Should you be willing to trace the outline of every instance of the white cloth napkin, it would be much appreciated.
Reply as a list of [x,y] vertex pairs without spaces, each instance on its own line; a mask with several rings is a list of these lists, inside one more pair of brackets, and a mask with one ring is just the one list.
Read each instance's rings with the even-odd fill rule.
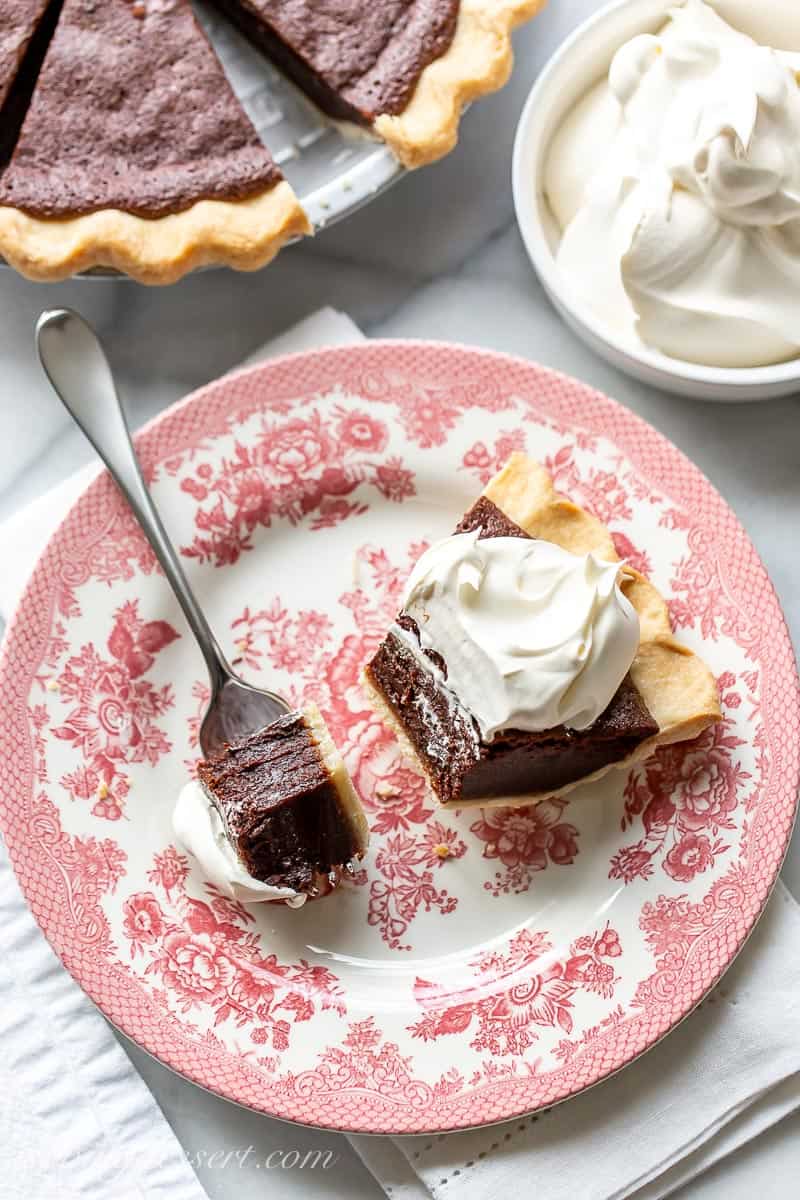
[[205,1200],[205,1194],[153,1098],[103,1018],[58,961],[25,905],[4,849],[0,851],[0,925],[3,949],[0,962],[0,1140],[3,1155],[0,1190],[1,1200],[39,1200],[56,1195],[63,1200]]
[[351,1143],[394,1200],[505,1200],[516,1195],[534,1195],[541,1200],[658,1200],[800,1106],[800,908],[780,881],[763,917],[741,955],[713,994],[673,1033],[638,1062],[580,1096],[539,1115],[478,1130],[433,1137],[389,1138],[351,1137]]
[[[534,1192],[542,1200],[658,1200],[800,1106],[800,909],[780,883],[761,924],[718,990],[675,1033],[636,1064],[589,1092],[544,1114],[477,1131],[429,1138],[350,1137],[351,1144],[392,1200],[506,1200],[509,1194]],[[7,1170],[0,1175],[0,1200],[49,1194],[56,1178],[64,1200],[112,1197],[116,1200],[200,1200],[204,1196],[160,1110],[99,1014],[58,963],[24,905],[5,857],[0,862],[0,922],[9,952],[0,957],[0,1033],[6,1049],[0,1060],[0,1145],[11,1148]],[[91,465],[0,526],[0,558],[12,567],[0,575],[0,614],[10,614],[40,550],[63,514],[98,469]],[[248,361],[287,351],[360,340],[360,331],[347,317],[328,308],[302,322]],[[30,1014],[45,1012],[48,1020],[31,1020]]]

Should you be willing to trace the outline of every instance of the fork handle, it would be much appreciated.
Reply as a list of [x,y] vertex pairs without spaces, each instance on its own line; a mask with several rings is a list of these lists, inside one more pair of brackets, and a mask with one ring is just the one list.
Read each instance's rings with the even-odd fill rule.
[[232,672],[188,583],[179,560],[144,481],[109,363],[97,335],[83,317],[69,309],[56,309],[43,312],[36,325],[36,341],[39,358],[51,384],[67,410],[94,448],[129,504],[167,579],[205,659],[214,693]]

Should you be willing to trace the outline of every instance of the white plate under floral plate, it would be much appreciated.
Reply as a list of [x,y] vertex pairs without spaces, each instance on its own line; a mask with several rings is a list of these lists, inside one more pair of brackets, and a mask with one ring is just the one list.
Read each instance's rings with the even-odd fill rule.
[[[171,840],[170,809],[197,756],[196,729],[207,694],[203,664],[145,544],[108,477],[100,476],[72,509],[42,557],[7,635],[0,665],[0,818],[21,885],[41,926],[71,972],[113,1022],[165,1063],[221,1095],[280,1117],[346,1130],[419,1133],[497,1121],[564,1099],[627,1063],[672,1028],[719,978],[757,920],[778,872],[796,812],[800,726],[795,660],[773,588],[744,532],[714,489],[674,447],[632,414],[576,381],[513,358],[428,343],[376,343],[289,357],[225,378],[169,410],[137,442],[160,508],[220,638],[243,674],[322,706],[368,810],[373,841],[361,875],[334,895],[295,912],[278,906],[242,907],[220,896]],[[608,523],[623,553],[667,594],[678,634],[708,659],[719,678],[725,721],[694,744],[663,750],[648,763],[532,809],[440,814],[360,695],[356,676],[395,610],[404,575],[426,541],[446,533],[514,447],[545,461],[560,488]]]

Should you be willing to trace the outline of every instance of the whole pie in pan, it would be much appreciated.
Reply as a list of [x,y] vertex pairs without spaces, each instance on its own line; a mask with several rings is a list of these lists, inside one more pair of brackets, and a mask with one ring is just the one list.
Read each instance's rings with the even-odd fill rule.
[[[453,807],[523,804],[566,792],[615,768],[649,756],[660,745],[693,738],[721,716],[716,681],[704,662],[673,635],[666,603],[651,582],[627,564],[620,563],[610,533],[598,519],[556,493],[545,469],[523,455],[515,453],[459,524],[457,534],[434,547],[436,569],[423,573],[413,609],[408,601],[364,671],[363,682],[376,710],[394,730],[406,752],[427,777],[440,803]],[[486,711],[491,713],[493,689],[499,697],[524,695],[528,688],[528,709],[571,712],[573,718],[560,724],[534,720],[487,729]],[[462,614],[468,631],[474,629],[497,649],[498,662],[480,656],[466,638],[461,644],[450,631]],[[492,579],[487,564],[491,558],[495,569],[510,568]],[[498,539],[488,556],[484,539]],[[440,608],[450,586],[450,607]],[[539,693],[556,699],[539,705]]]
[[[311,231],[304,211],[232,91],[214,51],[184,0],[0,0],[0,255],[29,278],[52,281],[97,266],[117,268],[146,283],[170,283],[194,267],[215,263],[253,270],[267,263],[285,242]],[[539,10],[541,0],[246,0],[212,1],[329,116],[361,127],[388,144],[407,167],[431,162],[453,148],[463,104],[504,84],[511,67],[511,28]]]
[[288,238],[308,230],[307,218],[234,95],[217,58],[186,1],[132,3],[128,0],[65,0],[10,162],[0,180],[0,249],[9,262],[31,278],[57,278],[102,263],[149,282],[172,282],[187,270],[216,260],[251,267],[265,264]]

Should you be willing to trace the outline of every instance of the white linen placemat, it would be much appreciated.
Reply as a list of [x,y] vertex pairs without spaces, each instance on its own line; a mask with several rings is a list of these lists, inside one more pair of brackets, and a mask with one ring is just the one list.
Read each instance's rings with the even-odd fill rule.
[[[546,1114],[472,1132],[428,1138],[349,1138],[353,1146],[392,1200],[494,1200],[505,1200],[510,1191],[533,1190],[540,1200],[658,1200],[800,1106],[800,910],[780,883],[765,917],[720,989],[661,1046],[609,1081]],[[198,1200],[202,1193],[158,1107],[99,1014],[58,963],[26,910],[6,860],[0,866],[0,915],[11,945],[25,947],[31,965],[25,986],[0,968],[0,1031],[12,1049],[0,1062],[0,1144],[9,1145],[25,1169],[16,1181],[0,1178],[0,1200],[21,1200],[37,1194],[29,1179],[59,1180],[63,1200],[103,1197]],[[98,469],[93,465],[76,474],[0,526],[0,556],[13,567],[0,575],[0,615],[10,614],[41,549],[64,513]],[[305,320],[247,361],[315,346],[362,340],[359,329],[344,315],[327,308]],[[56,1024],[29,1020],[45,1006],[62,1014],[72,1036],[62,1038]],[[76,1091],[87,1097],[87,1111],[76,1110]],[[136,1171],[126,1160],[136,1151]]]

